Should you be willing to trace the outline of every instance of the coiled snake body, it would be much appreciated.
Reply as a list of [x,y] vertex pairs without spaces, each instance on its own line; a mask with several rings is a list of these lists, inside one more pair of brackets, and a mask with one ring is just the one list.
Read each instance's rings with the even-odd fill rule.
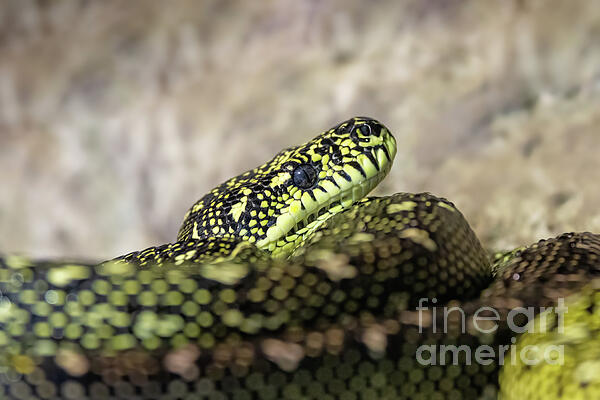
[[[327,131],[304,145],[282,151],[266,164],[221,184],[196,203],[187,214],[176,242],[136,252],[96,265],[60,262],[34,262],[22,257],[8,256],[0,260],[0,398],[19,399],[404,399],[494,398],[498,391],[498,359],[484,365],[467,362],[462,354],[452,366],[420,361],[417,356],[422,346],[459,345],[474,349],[485,344],[510,344],[506,315],[513,306],[546,306],[567,295],[580,291],[589,297],[596,287],[590,280],[599,274],[600,237],[588,233],[568,234],[499,256],[492,262],[460,212],[449,201],[427,194],[402,193],[378,198],[363,197],[389,172],[397,144],[385,126],[370,118],[353,118]],[[498,328],[491,334],[452,321],[443,333],[435,327],[440,315],[416,311],[423,301],[462,308],[469,317],[484,305],[500,310]],[[572,363],[560,373],[578,370],[579,384],[574,388],[559,380],[546,384],[548,394],[571,388],[576,393],[599,393],[596,379],[587,365]],[[508,399],[525,391],[518,365],[503,371],[501,389]],[[532,372],[532,378],[544,383],[544,372]],[[591,321],[577,332],[595,332]]]

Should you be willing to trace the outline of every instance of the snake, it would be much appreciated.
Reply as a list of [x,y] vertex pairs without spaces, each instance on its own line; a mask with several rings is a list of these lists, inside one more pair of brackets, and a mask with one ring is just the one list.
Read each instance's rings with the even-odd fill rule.
[[[587,232],[565,234],[507,252],[489,254],[454,203],[429,193],[400,193],[378,197],[367,197],[391,169],[398,145],[388,128],[373,118],[355,117],[339,124],[302,145],[282,150],[271,161],[220,184],[190,207],[174,242],[133,252],[96,264],[65,260],[36,260],[13,254],[0,257],[0,399],[457,399],[593,398],[599,395],[597,338],[600,261],[600,236]],[[534,343],[542,346],[565,345],[564,366],[500,362],[495,358],[479,363],[470,362],[466,353],[483,347],[512,346],[518,350]],[[535,324],[548,328],[540,336],[526,331],[514,338],[509,316],[514,307],[535,308]],[[564,297],[573,311],[565,321],[564,332],[545,310]],[[482,308],[497,312],[495,329],[476,329],[472,323],[460,323],[478,316]],[[434,349],[456,345],[459,350],[452,363],[436,363]],[[456,311],[451,319],[436,313],[437,306]]]

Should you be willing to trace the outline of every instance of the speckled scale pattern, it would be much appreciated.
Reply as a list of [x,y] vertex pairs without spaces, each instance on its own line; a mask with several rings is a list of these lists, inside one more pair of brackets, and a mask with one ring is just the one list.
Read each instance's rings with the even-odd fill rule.
[[[511,337],[516,335],[507,325],[507,312],[516,307],[534,307],[538,312],[540,307],[555,305],[559,297],[580,292],[584,286],[597,279],[600,266],[598,255],[600,235],[583,232],[566,234],[506,253],[506,257],[498,260],[504,273],[498,273],[490,286],[481,292],[480,297],[470,300],[450,301],[447,306],[464,310],[466,323],[464,331],[457,313],[447,320],[448,326],[447,332],[440,328],[445,322],[440,308],[435,318],[428,309],[425,314],[436,319],[436,329],[429,318],[424,317],[424,322],[420,328],[414,308],[402,311],[391,321],[400,321],[400,331],[386,336],[388,348],[403,347],[406,352],[400,355],[409,381],[414,377],[427,377],[412,385],[408,384],[407,391],[403,392],[404,398],[477,399],[497,400],[500,391],[510,399],[532,399],[561,398],[554,395],[569,386],[571,395],[563,398],[582,398],[587,394],[596,394],[595,389],[579,390],[568,380],[554,380],[558,376],[573,377],[574,368],[535,369],[524,375],[522,365],[515,368],[505,364],[500,388],[497,374],[501,369],[496,358],[488,365],[467,362],[465,353],[461,352],[458,364],[421,366],[415,359],[415,350],[418,345],[430,345],[439,350],[441,345],[468,346],[472,354],[482,345],[490,346],[496,351],[502,346],[512,345]],[[469,323],[480,308],[485,306],[497,310],[500,316],[497,330],[490,333],[482,332]],[[592,347],[598,342],[585,339],[569,344],[576,358],[600,362],[597,351],[589,352],[588,356],[576,355],[577,350]],[[583,322],[587,330],[594,332],[599,323],[598,313],[587,308],[589,318],[581,318],[571,314],[571,321]],[[588,363],[578,368],[589,376],[596,370],[595,364]],[[515,270],[522,272],[523,280],[511,278]],[[523,321],[516,319],[517,324],[521,325]],[[589,384],[596,381],[588,378]],[[382,323],[389,326],[389,320]],[[491,316],[484,312],[482,316]]]
[[136,264],[140,267],[149,267],[166,264],[172,266],[176,266],[193,263],[197,264],[202,263],[216,263],[231,259],[235,259],[237,263],[249,262],[253,262],[258,259],[266,259],[271,258],[269,254],[259,249],[254,245],[237,238],[216,238],[192,239],[150,247],[146,249],[132,252],[114,259],[113,261]]
[[[324,132],[305,144],[284,150],[267,163],[233,178],[216,187],[194,204],[185,217],[177,239],[181,241],[214,237],[239,237],[271,252],[297,239],[295,235],[290,235],[290,230],[299,229],[312,222],[322,213],[337,212],[336,204],[347,207],[364,196],[380,182],[389,170],[396,152],[396,141],[385,126],[370,118],[356,117]],[[305,186],[299,185],[294,176],[301,165],[316,178]]]
[[555,238],[541,240],[527,247],[512,251],[508,259],[499,261],[495,279],[492,285],[481,295],[485,298],[505,298],[518,297],[525,304],[540,306],[554,303],[557,298],[566,296],[577,291],[585,284],[595,277],[600,277],[600,235],[587,232],[580,233],[564,233]]
[[[29,264],[24,258],[7,258],[0,269],[2,353],[0,378],[6,399],[48,398],[165,398],[249,399],[340,398],[419,398],[494,399],[498,390],[497,365],[420,366],[414,357],[418,344],[464,344],[473,347],[483,344],[508,344],[504,325],[491,338],[474,331],[440,333],[427,324],[420,333],[414,310],[408,306],[407,293],[401,276],[394,277],[384,259],[394,260],[391,250],[398,247],[399,229],[370,242],[365,235],[379,232],[370,212],[384,209],[402,214],[421,209],[456,219],[457,215],[446,201],[427,195],[399,194],[382,199],[367,199],[352,210],[340,215],[332,228],[322,227],[316,240],[289,261],[256,259],[249,271],[247,262],[235,263],[235,259],[224,260],[217,265],[190,261],[175,267],[168,260],[159,267],[127,268],[123,261],[95,266],[58,263]],[[475,300],[453,303],[470,312],[483,304],[501,309],[516,305],[548,305],[556,301],[556,296],[576,292],[598,275],[598,255],[600,236],[588,233],[564,234],[512,253],[490,286]],[[526,393],[510,389],[539,380],[541,394],[574,389],[573,396],[594,393],[590,382],[583,387],[548,379],[562,372],[534,369],[529,376],[504,368],[502,386],[513,393]],[[583,353],[591,356],[577,371],[594,371],[596,358],[583,341],[568,342],[577,365]],[[415,256],[421,247],[432,247],[423,235],[409,234],[402,247]],[[595,309],[585,306],[589,318],[576,318],[592,333],[597,320]],[[349,257],[330,251],[345,246],[339,235],[345,234]],[[393,285],[382,287],[383,270]],[[372,268],[350,268],[370,260]],[[535,292],[523,290],[524,286],[536,288]],[[514,279],[514,271],[519,271],[521,279]],[[339,290],[342,284],[355,285]],[[394,261],[397,269],[403,263]]]
[[369,267],[376,259],[382,267],[401,275],[393,283],[395,291],[405,290],[409,297],[408,304],[413,307],[420,297],[436,298],[440,301],[456,298],[467,299],[476,296],[491,280],[491,267],[486,253],[461,213],[448,200],[436,197],[428,193],[398,193],[392,196],[363,199],[358,205],[331,218],[313,234],[308,242],[298,248],[296,255],[310,251],[312,258],[320,258],[322,262],[338,258],[350,258],[350,264]]
[[[599,315],[593,307],[582,312],[582,303],[576,303],[581,296],[591,302],[590,287],[600,287],[600,235],[587,232],[576,233],[567,233],[520,248],[508,253],[505,258],[497,260],[498,266],[495,278],[491,285],[483,291],[478,299],[458,304],[467,314],[466,319],[472,318],[473,314],[483,306],[492,308],[497,311],[500,317],[497,330],[492,334],[484,334],[471,328],[464,332],[450,330],[447,340],[454,335],[460,343],[485,344],[495,346],[513,344],[511,337],[517,339],[515,350],[519,352],[526,345],[556,342],[560,340],[566,347],[565,366],[542,364],[534,368],[525,366],[521,363],[506,363],[502,368],[500,387],[504,399],[573,399],[596,398],[598,394],[597,387],[584,390],[588,383],[578,388],[570,378],[576,377],[575,366],[582,359],[592,362],[580,367],[578,371],[587,374],[596,371],[600,358],[600,352],[585,350],[597,347],[597,327],[600,322]],[[572,337],[557,335],[550,328],[555,321],[556,314],[551,313],[546,316],[546,327],[550,332],[546,334],[515,334],[507,324],[507,314],[517,307],[530,308],[537,317],[536,325],[539,330],[539,315],[545,307],[556,307],[558,300],[574,298],[566,303],[568,311],[565,315],[565,327],[572,325],[571,332],[591,332],[582,336]],[[494,360],[488,379],[493,385],[492,395],[497,391],[498,379],[496,375],[501,368]],[[522,314],[513,319],[517,325],[522,326],[528,321]],[[483,316],[492,316],[484,312]]]
[[[4,375],[5,395],[15,398],[30,398],[27,393],[43,398],[90,398],[129,393],[120,398],[152,398],[149,393],[156,392],[156,398],[176,398],[175,394],[207,393],[205,398],[295,398],[299,392],[307,398],[382,398],[407,391],[431,390],[426,378],[406,368],[414,363],[414,346],[406,344],[406,334],[415,336],[403,327],[398,313],[408,308],[412,288],[404,282],[409,258],[395,257],[403,253],[435,260],[436,254],[444,258],[446,251],[482,252],[474,261],[487,258],[462,216],[446,201],[427,195],[402,194],[381,199],[370,199],[356,206],[357,212],[340,215],[334,228],[322,228],[319,233],[324,239],[308,244],[305,252],[288,261],[258,258],[237,263],[235,257],[215,263],[196,263],[191,259],[175,267],[167,257],[159,267],[132,265],[121,260],[96,266],[59,264],[29,265],[27,260],[8,259],[1,266],[4,319],[0,320]],[[427,209],[440,215],[430,219],[432,227],[438,217],[448,221],[430,236],[437,241],[461,225],[469,239],[434,247],[422,233],[401,234],[414,227],[410,223],[380,234],[378,221],[368,217],[377,209],[381,218],[402,220]],[[490,266],[482,263],[479,271],[475,265],[463,265],[462,281],[481,286]],[[330,254],[327,241],[337,242],[337,249],[347,248],[349,256]],[[347,228],[351,222],[363,221],[360,230]],[[439,297],[453,297],[449,287]],[[346,247],[340,242],[340,235],[347,235]],[[396,378],[412,375],[410,383]],[[364,240],[375,232],[378,240]],[[462,264],[459,259],[456,265],[448,263],[447,270]],[[419,274],[417,260],[412,274]],[[455,372],[441,371],[441,377]]]

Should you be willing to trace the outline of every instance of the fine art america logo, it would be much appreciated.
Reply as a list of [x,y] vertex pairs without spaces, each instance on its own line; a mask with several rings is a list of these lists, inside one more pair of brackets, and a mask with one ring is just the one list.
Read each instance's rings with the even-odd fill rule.
[[[544,327],[551,325],[560,334],[564,332],[564,314],[569,310],[564,305],[564,299],[559,298],[556,307],[541,307],[537,310],[533,307],[518,307],[510,310],[502,324],[507,326],[512,336],[510,345],[499,345],[495,347],[483,344],[475,347],[464,345],[442,344],[423,344],[417,348],[416,357],[418,362],[423,365],[456,365],[465,363],[470,366],[473,362],[482,365],[488,365],[495,361],[500,365],[507,363],[515,364],[536,365],[542,363],[562,365],[564,361],[564,344],[538,346],[534,345],[516,346],[517,336],[525,332],[530,333],[544,333]],[[454,325],[459,320],[461,333],[466,333],[466,326],[467,322],[476,332],[484,334],[493,334],[499,329],[500,313],[492,307],[484,306],[469,314],[469,318],[461,307],[435,307],[436,299],[421,298],[418,304],[419,332],[423,333],[423,326],[427,326],[432,329],[433,333],[448,333],[449,319],[451,317]],[[514,320],[526,318],[527,324],[517,324]],[[556,324],[545,324],[547,318],[555,318]],[[540,323],[533,324],[537,313]]]

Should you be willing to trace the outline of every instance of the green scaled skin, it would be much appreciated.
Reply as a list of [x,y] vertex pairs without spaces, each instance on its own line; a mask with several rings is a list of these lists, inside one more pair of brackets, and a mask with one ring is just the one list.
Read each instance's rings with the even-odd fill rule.
[[[350,209],[331,218],[302,246],[298,248],[294,254],[325,264],[331,264],[333,260],[351,258],[355,255],[361,257],[353,263],[361,266],[376,262],[383,268],[393,261],[402,264],[402,268],[394,272],[400,275],[392,290],[396,291],[405,290],[409,297],[407,301],[412,308],[421,297],[443,299],[468,299],[476,296],[491,281],[491,268],[486,253],[461,213],[449,201],[424,193],[418,194],[398,193],[389,197],[366,198]],[[420,248],[422,252],[416,252],[414,248]]]
[[[600,280],[596,279],[579,293],[570,297],[565,304],[568,309],[562,322],[554,313],[546,312],[536,318],[533,332],[524,333],[520,338],[515,349],[518,353],[530,349],[527,353],[527,360],[533,361],[526,363],[519,359],[519,364],[505,365],[500,375],[500,382],[502,390],[502,399],[509,400],[526,399],[530,400],[555,399],[596,399],[600,397]],[[553,363],[548,363],[544,357],[546,353],[554,356]],[[563,347],[562,356],[558,351],[559,347]]]
[[[475,295],[492,279],[486,254],[461,214],[447,201],[428,195],[398,194],[390,197],[367,199],[320,228],[317,239],[288,261],[252,256],[253,252],[214,263],[189,262],[174,266],[169,259],[159,266],[139,267],[121,260],[94,266],[80,265],[28,264],[26,260],[6,260],[0,269],[2,292],[5,300],[0,320],[2,353],[0,364],[7,379],[3,381],[4,395],[9,398],[234,398],[279,399],[396,398],[402,393],[431,391],[426,377],[407,370],[414,361],[414,345],[408,345],[406,335],[414,339],[414,329],[406,327],[400,316],[412,309],[415,294],[448,299]],[[453,370],[439,370],[440,377],[452,378]],[[248,243],[240,242],[243,249],[252,249]]]

